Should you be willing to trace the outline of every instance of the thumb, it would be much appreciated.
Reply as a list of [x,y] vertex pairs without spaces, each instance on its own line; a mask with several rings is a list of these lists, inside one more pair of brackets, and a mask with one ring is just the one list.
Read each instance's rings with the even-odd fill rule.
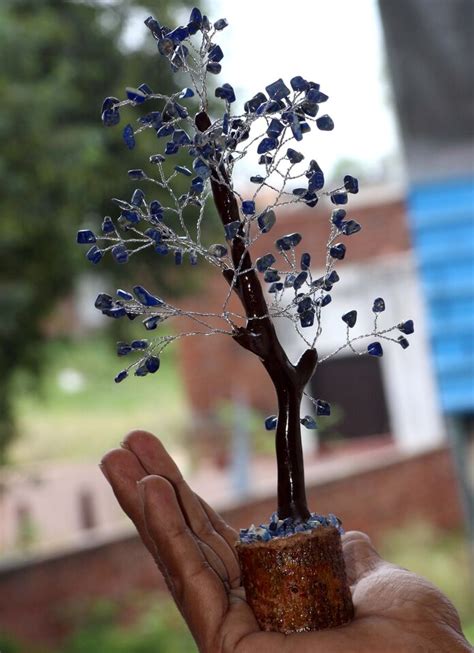
[[342,537],[343,552],[346,566],[346,571],[348,579],[350,585],[353,585],[359,581],[383,563],[383,561],[375,549],[370,539],[365,533],[357,531],[350,531]]

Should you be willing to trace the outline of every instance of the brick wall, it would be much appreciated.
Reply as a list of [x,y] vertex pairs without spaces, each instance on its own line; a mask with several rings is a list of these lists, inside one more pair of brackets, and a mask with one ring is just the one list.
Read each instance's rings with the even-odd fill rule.
[[[67,633],[71,623],[68,615],[75,606],[102,597],[108,597],[120,603],[132,592],[165,591],[164,583],[146,551],[136,536],[123,533],[120,537],[98,540],[68,553],[30,562],[0,565],[0,631],[5,631],[27,642],[57,643]],[[367,531],[377,543],[390,530],[419,519],[442,529],[456,529],[462,525],[462,517],[455,476],[450,454],[445,448],[409,458],[401,454],[392,462],[329,482],[308,484],[309,504],[321,512],[334,512],[343,518],[346,529],[358,529]],[[223,511],[224,517],[236,528],[264,520],[275,508],[275,497],[266,497]],[[29,650],[26,643],[24,653]]]

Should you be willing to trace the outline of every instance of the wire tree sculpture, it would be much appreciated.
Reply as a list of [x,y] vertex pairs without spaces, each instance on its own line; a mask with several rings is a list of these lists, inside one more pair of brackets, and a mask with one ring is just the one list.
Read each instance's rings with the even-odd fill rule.
[[[138,355],[127,367],[118,373],[114,381],[121,382],[132,372],[139,377],[158,372],[162,350],[180,337],[227,335],[260,358],[274,385],[278,402],[278,413],[265,419],[266,430],[276,429],[276,452],[278,472],[278,508],[268,525],[241,530],[241,542],[263,541],[323,525],[341,526],[338,518],[311,514],[307,506],[300,428],[316,429],[316,417],[330,415],[330,404],[310,396],[315,415],[300,416],[301,399],[318,363],[317,344],[323,332],[324,309],[331,301],[331,289],[340,281],[335,265],[346,256],[346,245],[338,240],[360,232],[362,225],[347,216],[345,207],[350,194],[358,193],[358,179],[346,174],[340,187],[324,191],[325,176],[315,159],[306,164],[296,145],[313,128],[329,132],[335,127],[329,114],[320,115],[320,107],[329,99],[316,83],[295,75],[288,85],[280,78],[245,102],[243,114],[235,115],[231,108],[236,99],[233,87],[228,82],[216,87],[214,95],[223,102],[221,115],[211,119],[209,108],[209,77],[220,73],[224,54],[215,39],[228,23],[224,18],[212,23],[195,7],[187,25],[169,29],[150,16],[145,22],[155,40],[163,65],[170,65],[173,71],[188,74],[189,86],[169,97],[153,90],[145,83],[126,89],[126,98],[106,97],[102,107],[102,121],[107,128],[120,124],[122,110],[143,105],[150,106],[150,111],[122,128],[123,141],[130,150],[145,131],[157,139],[159,152],[150,156],[148,168],[128,170],[129,178],[168,192],[169,205],[148,198],[140,187],[135,190],[130,200],[113,199],[120,212],[118,218],[105,217],[100,235],[88,229],[79,231],[77,242],[92,245],[85,256],[95,265],[108,253],[121,265],[147,248],[162,256],[173,256],[176,265],[196,266],[201,258],[218,270],[227,282],[220,313],[184,310],[136,284],[130,291],[119,289],[116,297],[101,292],[94,305],[105,315],[114,318],[142,318],[145,330],[153,333],[167,320],[185,317],[194,323],[195,329],[118,344],[118,356]],[[329,221],[324,274],[313,277],[310,252],[298,252],[303,236],[292,232],[273,241],[271,232],[280,211],[299,204],[314,208],[322,196],[328,196],[334,206]],[[341,316],[347,327],[345,341],[325,360],[346,348],[359,355],[383,356],[381,340],[392,341],[406,348],[409,343],[405,336],[413,332],[412,320],[381,329],[378,320],[385,307],[383,298],[375,298],[373,329],[369,334],[353,335],[358,313],[353,309]],[[296,364],[289,359],[277,336],[274,321],[289,320],[307,348]],[[222,224],[222,243],[203,243],[202,226],[213,200]],[[245,158],[254,156],[259,169],[241,194],[234,181],[234,168]],[[261,239],[268,241],[268,252],[252,261],[253,246]],[[189,178],[189,191],[179,196],[175,191],[175,181],[179,176]],[[233,293],[239,297],[243,313],[232,311],[229,304]],[[188,154],[189,166],[174,164],[177,152]],[[268,201],[269,190],[273,194],[263,210],[256,209],[263,194]],[[196,216],[192,228],[185,216],[192,210]],[[357,346],[363,339],[371,340],[362,351]]]

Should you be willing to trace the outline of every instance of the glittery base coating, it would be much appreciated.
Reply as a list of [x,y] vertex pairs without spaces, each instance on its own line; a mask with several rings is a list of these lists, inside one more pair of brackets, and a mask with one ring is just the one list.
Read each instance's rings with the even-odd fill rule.
[[262,630],[287,633],[326,629],[339,626],[349,622],[353,617],[352,599],[346,576],[340,534],[333,525],[314,529],[312,533],[298,533],[292,536],[273,539],[267,542],[236,543],[247,600],[253,611]]

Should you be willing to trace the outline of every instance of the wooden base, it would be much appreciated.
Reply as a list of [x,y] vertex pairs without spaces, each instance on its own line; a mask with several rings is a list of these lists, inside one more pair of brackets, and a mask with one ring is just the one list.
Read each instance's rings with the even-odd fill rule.
[[268,542],[236,543],[247,599],[262,630],[286,633],[327,629],[348,623],[353,617],[353,604],[346,576],[340,534],[336,528],[329,526],[314,529],[310,534],[298,533],[288,537],[276,538]]

